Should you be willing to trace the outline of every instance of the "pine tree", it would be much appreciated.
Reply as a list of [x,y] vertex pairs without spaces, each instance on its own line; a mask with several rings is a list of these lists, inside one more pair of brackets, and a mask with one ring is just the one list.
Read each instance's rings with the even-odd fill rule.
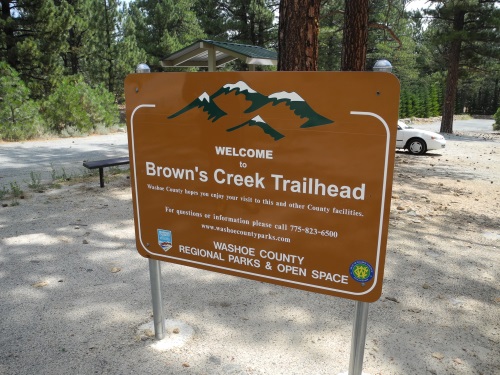
[[461,66],[466,66],[465,61],[477,61],[477,56],[484,56],[499,57],[498,45],[500,38],[498,31],[500,24],[500,10],[495,5],[496,1],[490,0],[430,0],[437,8],[427,10],[426,13],[435,18],[431,25],[435,31],[433,41],[436,45],[443,46],[446,59],[447,74],[441,127],[440,131],[446,133],[453,133],[453,115],[457,109],[456,100],[461,70]]
[[88,34],[87,43],[87,47],[89,51],[89,55],[86,61],[85,71],[90,75],[90,81],[94,83],[101,82],[111,92],[116,92],[117,78],[116,66],[118,59],[118,49],[119,31],[118,26],[121,20],[121,16],[117,7],[121,4],[120,0],[92,0],[91,9],[91,18],[89,22],[89,26],[92,32]]
[[146,52],[148,56],[148,63],[152,71],[162,71],[160,62],[164,57],[204,37],[204,34],[196,18],[192,2],[188,0],[164,0],[160,2],[156,0],[139,0],[130,4],[129,13],[135,25],[137,32],[137,40],[139,44]]
[[118,56],[115,68],[116,70],[116,78],[115,93],[119,101],[123,100],[123,94],[124,88],[123,84],[125,77],[129,74],[134,72],[137,65],[140,63],[147,61],[147,53],[141,48],[139,46],[136,35],[136,27],[131,17],[126,15],[125,13],[122,25],[120,25],[121,29],[121,36],[118,41],[117,48]]
[[68,46],[66,38],[67,32],[70,26],[71,14],[71,9],[66,0],[55,1],[51,0],[24,0],[12,1],[2,0],[2,39],[2,59],[6,60],[12,68],[16,70],[21,78],[29,88],[32,96],[39,98],[47,94],[63,73],[63,67],[60,62],[60,56],[68,50]]
[[429,95],[430,99],[429,108],[429,117],[439,116],[439,107],[440,109],[439,102],[439,98],[437,86],[436,84],[431,84],[430,89]]
[[230,0],[225,3],[224,9],[226,10],[227,17],[226,24],[228,28],[228,36],[231,41],[260,46],[267,47],[271,41],[273,26],[273,21],[274,15],[271,8],[271,2],[268,0]]
[[194,10],[201,27],[208,39],[213,40],[228,41],[230,37],[228,22],[229,16],[229,10],[226,1],[216,0],[196,0],[195,3]]
[[343,22],[343,10],[344,2],[340,0],[331,0],[322,4],[320,18],[319,47],[319,53],[318,62],[319,70],[324,70],[331,71],[340,70],[341,50]]
[[15,70],[10,67],[6,62],[0,62],[0,139],[14,141],[33,138],[41,134],[43,126],[43,122],[38,110],[36,103],[29,98],[29,90],[21,80]]
[[64,64],[66,74],[75,75],[82,73],[83,66],[90,55],[89,41],[94,39],[92,36],[95,30],[90,27],[90,21],[93,17],[92,8],[92,0],[66,0],[72,9],[71,25],[67,32],[67,36],[68,50],[64,53],[62,53],[62,57]]
[[0,54],[2,60],[7,62],[11,67],[16,68],[19,60],[17,56],[16,45],[18,39],[16,36],[20,29],[20,17],[18,16],[17,1],[11,0],[0,0],[1,12],[0,26],[1,30],[0,37]]

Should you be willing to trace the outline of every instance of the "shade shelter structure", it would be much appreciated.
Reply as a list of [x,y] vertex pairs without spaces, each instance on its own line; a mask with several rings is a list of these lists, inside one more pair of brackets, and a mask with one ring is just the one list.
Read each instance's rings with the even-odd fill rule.
[[237,59],[249,65],[249,70],[254,71],[256,65],[277,65],[277,53],[258,46],[209,40],[199,40],[191,45],[173,53],[161,61],[162,67],[207,67],[209,72],[215,72],[216,68]]

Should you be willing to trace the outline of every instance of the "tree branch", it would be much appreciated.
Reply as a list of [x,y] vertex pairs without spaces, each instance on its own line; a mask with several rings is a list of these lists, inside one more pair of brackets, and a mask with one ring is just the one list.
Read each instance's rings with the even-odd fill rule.
[[399,39],[391,28],[385,25],[376,23],[372,23],[368,25],[369,28],[376,29],[381,29],[387,31],[391,36],[393,40],[394,40],[399,44],[398,49],[401,49],[402,47],[402,43],[400,39]]

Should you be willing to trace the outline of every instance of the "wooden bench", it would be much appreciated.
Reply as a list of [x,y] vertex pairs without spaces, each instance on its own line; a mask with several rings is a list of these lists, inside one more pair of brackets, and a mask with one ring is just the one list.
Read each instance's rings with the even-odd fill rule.
[[108,167],[122,165],[129,164],[129,157],[119,157],[115,158],[93,161],[84,161],[83,166],[89,169],[94,169],[99,168],[100,186],[102,188],[104,187],[104,183],[103,168]]

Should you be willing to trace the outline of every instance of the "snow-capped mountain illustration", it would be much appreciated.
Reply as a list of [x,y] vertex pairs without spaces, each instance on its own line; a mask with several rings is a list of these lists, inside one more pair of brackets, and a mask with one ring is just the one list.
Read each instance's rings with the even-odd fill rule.
[[252,103],[249,108],[247,108],[243,113],[250,113],[262,106],[260,103],[264,103],[267,102],[267,96],[264,95],[254,90],[243,81],[239,81],[234,84],[227,84],[223,86],[212,95],[211,96],[212,100],[222,95],[226,95],[233,92],[237,95],[243,95],[247,101],[249,101]]
[[261,128],[264,132],[265,133],[269,135],[276,141],[284,137],[285,136],[274,129],[268,124],[258,115],[254,117],[254,118],[234,127],[227,129],[227,132],[231,132],[241,128],[248,125],[249,126],[256,126]]
[[317,126],[326,125],[334,122],[333,121],[319,114],[312,109],[303,98],[295,92],[290,92],[282,91],[270,95],[257,101],[254,101],[252,105],[246,112],[250,109],[254,111],[270,103],[274,106],[283,103],[293,110],[294,114],[302,118],[307,118],[307,121],[300,126],[302,128],[307,128]]
[[[231,127],[226,131],[233,131],[242,128],[247,125],[260,127],[264,132],[275,140],[282,139],[284,135],[275,130],[271,125],[263,120],[258,114],[258,110],[268,105],[277,106],[281,104],[285,105],[300,119],[304,118],[308,119],[300,126],[300,128],[307,128],[331,124],[333,121],[315,112],[303,98],[297,92],[288,92],[284,91],[273,93],[269,95],[264,95],[253,89],[246,83],[242,81],[237,81],[239,82],[226,84],[211,95],[205,92],[188,105],[167,118],[172,119],[196,108],[200,108],[210,116],[208,118],[215,122],[227,114],[214,102],[219,96],[232,94],[238,96],[243,95],[246,101],[250,102],[249,107],[242,112],[246,114],[257,112],[253,118],[241,124]],[[278,127],[281,124],[273,124]]]
[[234,90],[238,90],[241,92],[247,91],[249,93],[258,93],[254,90],[244,82],[242,81],[238,81],[237,83],[233,84],[227,84],[223,86],[224,89],[228,89],[229,91]]
[[208,119],[214,122],[220,118],[226,115],[226,112],[219,108],[217,105],[205,91],[199,97],[194,100],[188,105],[179,111],[175,113],[168,117],[170,119],[174,118],[194,108],[199,108],[203,109],[203,111],[208,113]]

